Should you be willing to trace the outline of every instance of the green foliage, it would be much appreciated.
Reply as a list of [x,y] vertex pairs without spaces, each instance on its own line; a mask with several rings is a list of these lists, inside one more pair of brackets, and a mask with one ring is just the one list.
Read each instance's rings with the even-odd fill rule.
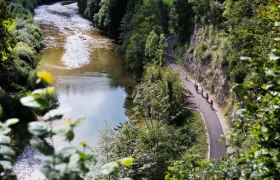
[[152,63],[157,65],[162,66],[165,58],[167,45],[165,36],[163,35],[165,34],[160,34],[160,36],[159,36],[153,31],[151,31],[149,36],[147,37],[146,42],[145,49],[145,53],[146,63],[148,62],[152,62]]
[[[42,118],[43,121],[34,121],[30,123],[28,129],[31,134],[37,137],[36,140],[31,140],[31,145],[42,154],[39,157],[41,164],[41,170],[48,179],[58,180],[57,179],[71,179],[75,180],[80,179],[84,179],[85,175],[90,171],[89,166],[96,163],[96,159],[92,149],[82,141],[79,148],[70,145],[74,137],[74,128],[81,123],[81,119],[78,119],[72,123],[70,119],[65,120],[65,126],[57,128],[53,127],[53,121],[61,120],[66,110],[54,109],[45,113],[45,114]],[[0,122],[0,165],[1,179],[16,179],[16,177],[12,170],[12,164],[15,158],[15,152],[10,146],[11,140],[9,136],[8,136],[11,131],[10,126],[19,122],[19,119],[9,119],[4,123]],[[48,88],[35,90],[28,96],[21,98],[21,103],[25,106],[33,108],[38,108],[48,110],[50,107],[51,109],[48,96],[54,92],[54,87],[46,87]],[[123,158],[117,161],[102,166],[101,173],[105,175],[110,175],[113,173],[117,173],[120,167],[125,167],[129,168],[133,162],[132,156],[127,158]],[[38,73],[40,79],[48,83],[52,78],[50,74],[43,72]],[[58,148],[53,146],[55,137],[57,141],[62,140],[63,142]],[[1,105],[0,108],[0,118],[3,114],[3,110]],[[4,94],[0,88],[0,99]]]
[[[1,62],[0,67],[1,73],[1,77],[0,81],[1,87],[7,91],[18,92],[23,92],[27,90],[36,88],[35,83],[34,70],[37,64],[36,60],[35,55],[42,46],[41,43],[41,34],[38,25],[36,25],[30,12],[22,7],[20,4],[10,4],[9,8],[7,7],[2,7],[1,12],[5,10],[7,15],[1,17],[9,16],[10,10],[15,18],[13,31],[9,33],[16,38],[12,38],[17,42],[12,46],[16,45],[13,49],[9,48],[10,54],[9,52],[10,61]],[[2,35],[1,38],[6,36]],[[5,50],[0,52],[6,52]],[[5,33],[4,29],[2,32]],[[5,43],[0,43],[3,45]]]
[[[160,34],[167,29],[166,20],[167,20],[166,15],[166,11],[165,6],[161,1],[157,1],[153,0],[154,1],[149,1],[143,4],[139,1],[133,2],[131,6],[127,11],[127,16],[125,16],[122,22],[121,27],[122,32],[120,38],[122,44],[119,50],[124,54],[124,58],[128,67],[135,72],[138,78],[142,76],[144,65],[146,40],[152,31],[157,34]],[[163,52],[160,50],[165,46],[163,42],[164,37],[161,35],[161,39],[157,49],[159,49],[157,55],[158,57],[163,56]],[[153,59],[149,59],[148,62],[149,62]]]
[[87,6],[84,12],[84,16],[88,18],[88,19],[92,19],[94,16],[94,14],[98,12],[100,8],[100,0],[87,0]]
[[223,15],[224,7],[224,0],[188,0],[188,1],[192,6],[193,12],[194,10],[195,18],[196,22],[205,24],[212,24],[216,26],[221,26],[219,25],[223,24],[224,19]]
[[119,34],[120,23],[125,13],[127,2],[128,4],[128,0],[101,0],[100,3],[100,8],[98,12],[94,16],[94,21],[97,27],[107,32],[109,36],[114,37],[112,38],[117,38]]
[[[200,118],[191,118],[194,114],[188,114],[184,107],[184,102],[185,92],[178,75],[172,70],[168,68],[163,68],[155,66],[148,66],[141,84],[139,86],[134,95],[133,109],[130,123],[125,124],[118,132],[108,129],[103,132],[100,140],[101,154],[103,154],[104,160],[111,161],[124,157],[131,156],[134,160],[129,171],[125,166],[121,168],[114,162],[114,168],[108,170],[119,169],[121,170],[115,174],[115,178],[130,177],[134,179],[163,179],[171,160],[180,157],[180,154],[193,145],[196,140],[200,142],[199,145],[201,149],[202,154],[205,154],[205,146],[197,138],[199,133],[205,134],[203,125]],[[204,135],[202,140],[205,141]]]
[[153,31],[152,30],[146,40],[145,52],[146,60],[147,61],[149,61],[155,59],[155,55],[158,48],[157,48],[158,46],[159,38],[157,34]]
[[163,2],[164,2],[170,6],[171,4],[172,6],[173,0],[163,0]]
[[191,4],[184,0],[174,0],[171,8],[170,17],[170,25],[173,30],[174,30],[178,37],[179,42],[184,43],[189,40],[189,36],[190,38],[192,31],[193,33],[194,19],[194,13]]
[[[163,33],[168,33],[168,28],[169,12],[168,5],[161,1],[155,0],[142,2],[144,0],[124,0],[120,1],[112,0],[79,0],[78,3],[80,12],[86,17],[91,19],[93,15],[93,20],[96,26],[115,39],[119,39],[122,45],[119,49],[123,55],[126,62],[126,66],[131,70],[134,71],[137,78],[141,78],[143,72],[143,68],[146,63],[154,60],[161,65],[165,55],[165,39]],[[153,57],[146,57],[147,61],[145,63],[145,53],[146,39],[151,31],[153,31],[160,36],[157,48],[157,52],[153,52]]]
[[98,12],[100,9],[100,4],[101,0],[78,0],[79,13],[81,14],[86,18],[92,21],[94,17],[94,14],[98,13]]
[[148,120],[153,120],[162,121],[170,123],[180,121],[186,112],[184,101],[186,93],[181,83],[179,76],[176,72],[169,68],[162,68],[155,66],[149,66],[146,70],[143,80],[142,84],[138,88],[135,93],[133,103],[134,101],[133,109],[135,117],[133,119],[139,120],[144,117]]
[[125,50],[125,53],[124,58],[129,69],[133,70],[136,75],[138,78],[141,77],[143,71],[144,61],[144,47],[145,49],[144,43],[145,43],[142,38],[142,35],[138,34],[134,34],[136,35],[132,35],[130,41]]
[[130,177],[137,180],[138,179],[146,178],[147,179],[163,179],[166,170],[170,160],[178,156],[179,152],[181,152],[186,149],[190,145],[194,138],[192,132],[188,126],[180,128],[173,126],[168,125],[163,122],[156,121],[152,121],[147,123],[145,127],[140,128],[136,125],[125,125],[113,140],[110,144],[111,144],[110,152],[113,158],[108,160],[118,159],[125,156],[130,156],[134,159],[131,165],[131,170],[128,171],[128,169],[124,167],[115,175],[119,178],[126,177]]
[[205,175],[203,171],[205,166],[206,167],[209,166],[209,162],[204,162],[202,158],[199,156],[195,155],[191,155],[186,159],[188,160],[181,160],[174,162],[172,166],[168,167],[168,171],[164,179],[166,180],[170,180],[177,179],[175,180],[192,179],[201,179]]
[[33,61],[34,61],[34,51],[31,47],[26,44],[22,42],[19,43],[18,42],[13,50],[15,55],[24,61],[29,64],[29,65],[34,67],[35,65]]
[[14,42],[11,35],[11,32],[14,26],[14,21],[12,18],[7,6],[6,2],[3,0],[1,0],[0,3],[0,44],[0,64],[2,60],[3,61],[4,61],[8,59],[11,53],[12,49],[14,45]]
[[202,62],[202,64],[208,64],[211,58],[211,55],[208,50],[205,44],[201,43],[202,44],[197,45],[194,51],[194,57],[195,57],[201,60]]
[[[123,166],[124,167],[130,167],[134,160],[132,157],[127,157],[129,158],[124,158],[120,160],[104,164],[101,168],[101,173],[105,175],[112,175],[118,173],[119,169]],[[129,179],[131,178],[126,178]]]
[[202,122],[199,114],[190,114],[176,126],[168,125],[164,122],[160,122],[156,120],[152,120],[142,125],[141,121],[135,124],[126,124],[118,133],[111,130],[110,131],[106,130],[100,140],[101,145],[108,150],[100,152],[103,156],[108,157],[107,161],[118,159],[125,156],[132,156],[134,159],[130,170],[124,167],[115,175],[115,178],[119,178],[128,176],[134,179],[163,179],[171,160],[179,158],[185,158],[194,152],[200,152],[200,161],[205,155],[207,150],[206,137],[203,122]]
[[12,4],[10,5],[11,11],[15,17],[15,24],[14,33],[16,37],[16,41],[25,43],[29,46],[35,49],[32,51],[37,51],[41,49],[42,47],[41,40],[42,42],[41,32],[39,26],[34,22],[32,14],[27,10],[24,8],[19,4]]
[[[274,37],[273,50],[269,53],[268,57],[262,58],[241,57],[240,60],[247,64],[251,71],[250,76],[250,80],[232,87],[232,90],[236,95],[240,105],[238,110],[236,111],[237,117],[233,124],[234,128],[234,133],[228,135],[227,138],[234,150],[233,152],[223,159],[220,160],[214,165],[202,162],[194,157],[190,157],[186,162],[177,162],[170,170],[167,179],[186,179],[195,177],[199,179],[205,177],[212,179],[276,179],[280,176],[279,155],[280,135],[279,122],[280,112],[279,107],[280,99],[279,62],[280,56],[278,36],[279,36],[279,28],[273,31],[276,37]],[[270,17],[275,22],[279,22],[280,16],[275,16],[275,12],[280,14],[279,7],[273,5],[269,7],[273,10]]]
[[225,10],[223,14],[226,19],[226,24],[229,31],[229,38],[231,45],[230,54],[235,56],[232,58],[228,58],[229,70],[229,75],[232,80],[237,83],[242,83],[245,78],[249,72],[246,65],[246,62],[242,61],[239,61],[239,57],[243,56],[247,56],[251,57],[255,59],[265,57],[269,50],[271,46],[271,41],[269,40],[273,35],[273,23],[270,22],[268,12],[270,11],[271,14],[276,14],[271,12],[268,8],[269,0],[260,1],[256,1],[240,0],[235,2],[229,1],[225,1]]
[[[34,77],[34,70],[37,64],[36,56],[35,55],[39,50],[42,46],[41,41],[42,41],[41,34],[39,27],[33,20],[32,14],[26,9],[21,6],[20,2],[15,4],[11,3],[9,7],[5,7],[6,15],[7,16],[11,10],[11,14],[15,17],[13,32],[9,32],[13,35],[13,38],[17,42],[12,46],[16,46],[12,49],[10,49],[10,61],[1,62],[0,67],[1,73],[1,77],[0,81],[1,87],[7,91],[18,92],[25,92],[25,91],[40,87],[40,86],[34,84],[36,77]],[[5,52],[4,50],[0,52]],[[3,11],[1,8],[1,12]]]
[[[30,144],[42,154],[40,157],[41,163],[41,170],[48,179],[71,179],[75,180],[80,179],[84,179],[85,175],[91,170],[88,168],[96,163],[96,158],[91,148],[83,142],[80,143],[81,149],[71,146],[71,143],[74,138],[74,128],[81,123],[81,119],[77,119],[72,123],[70,119],[66,119],[64,127],[54,128],[52,122],[57,120],[61,120],[65,111],[60,109],[53,109],[43,115],[43,121],[29,123],[28,129],[30,133],[37,137],[37,140],[32,140]],[[34,108],[46,109],[50,108],[48,101],[48,95],[54,92],[54,87],[47,87],[49,88],[35,90],[28,96],[21,98],[21,103],[26,106]],[[119,166],[129,167],[133,161],[133,158],[129,157],[130,158],[125,158],[118,161],[107,164],[101,167],[101,174],[108,175],[118,171]],[[38,73],[39,77],[46,82],[50,82],[50,74],[46,73]],[[53,146],[53,138],[56,137],[56,140],[62,139],[65,143],[60,144],[59,148]],[[50,138],[51,143],[47,142],[46,138]]]
[[[13,118],[17,118],[22,120],[12,128],[13,130],[10,134],[11,140],[11,146],[17,154],[21,153],[27,143],[28,143],[30,136],[27,129],[27,123],[36,119],[35,114],[39,116],[42,112],[31,110],[22,106],[19,101],[21,97],[25,96],[28,91],[44,87],[43,83],[36,84],[35,82],[37,78],[35,70],[37,63],[36,54],[42,46],[41,43],[41,34],[38,25],[33,20],[32,14],[22,6],[29,6],[32,10],[39,1],[19,1],[15,0],[13,1],[8,1],[9,6],[7,6],[1,1],[0,11],[5,14],[0,16],[7,19],[0,22],[4,23],[6,29],[1,30],[1,38],[5,38],[10,47],[7,46],[8,51],[1,49],[1,53],[6,53],[8,59],[0,62],[0,86],[5,91],[4,95],[0,97],[3,111],[3,116],[0,118],[2,122],[6,119]],[[51,96],[52,102],[51,106],[55,105],[54,96]],[[6,44],[1,42],[0,46]]]
[[[41,1],[42,0],[12,0],[10,1],[14,4],[18,4],[23,7],[23,8],[29,10],[27,11],[33,12],[36,7]],[[44,0],[46,1],[48,0]]]
[[11,139],[9,136],[11,129],[8,127],[15,124],[20,120],[16,119],[9,119],[4,123],[0,122],[0,170],[1,176],[0,174],[1,179],[5,180],[16,179],[16,177],[12,170],[12,164],[15,158],[15,153],[13,149],[11,148],[10,147]]

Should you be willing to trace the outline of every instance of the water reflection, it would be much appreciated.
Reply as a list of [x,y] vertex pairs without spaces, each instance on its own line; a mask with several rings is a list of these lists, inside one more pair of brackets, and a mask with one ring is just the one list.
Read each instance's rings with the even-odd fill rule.
[[125,122],[127,119],[123,105],[126,97],[126,89],[135,85],[132,75],[124,71],[121,59],[115,51],[115,46],[111,40],[99,34],[98,30],[92,27],[90,22],[84,19],[77,14],[77,3],[70,4],[65,6],[60,3],[55,3],[57,4],[40,6],[35,12],[35,18],[42,26],[44,38],[47,46],[41,55],[42,59],[39,69],[49,71],[55,76],[55,81],[54,85],[58,91],[60,107],[73,109],[65,116],[73,119],[83,117],[87,120],[76,130],[75,144],[82,140],[85,141],[91,145],[95,145],[99,136],[98,130],[105,128],[105,120],[112,128],[121,122]]
[[[73,86],[67,86],[61,91],[59,91],[59,102],[61,103],[61,107],[66,108],[72,108],[72,111],[66,115],[66,117],[77,118],[81,117],[85,117],[86,121],[79,127],[77,128],[76,135],[76,139],[77,143],[81,140],[85,141],[92,145],[96,144],[98,137],[98,130],[104,129],[105,121],[112,126],[116,126],[120,122],[126,121],[124,109],[122,106],[126,96],[124,90],[120,87],[112,89],[106,81],[102,81],[91,78],[91,82],[97,85],[92,88],[90,92],[86,89],[80,88],[79,83]],[[86,86],[91,87],[92,85],[87,84]]]
[[[44,40],[46,47],[42,52],[40,65],[38,69],[47,71],[53,74],[55,78],[55,86],[58,92],[60,107],[73,109],[65,116],[73,119],[83,117],[87,120],[76,129],[74,144],[78,144],[82,140],[93,146],[95,145],[99,135],[98,131],[105,127],[105,120],[111,126],[115,127],[118,123],[126,121],[125,110],[123,106],[126,96],[126,90],[131,89],[134,85],[133,77],[128,73],[124,71],[120,58],[114,50],[115,46],[109,39],[100,35],[97,29],[93,28],[90,22],[82,18],[77,12],[77,3],[62,5],[62,3],[55,3],[57,4],[39,6],[35,11],[35,20],[41,25],[43,32]],[[18,159],[14,168],[20,180],[21,179],[45,179],[39,169],[39,164],[34,158],[37,153],[31,146],[27,146],[22,154]],[[55,146],[59,148],[61,141],[55,139]],[[63,121],[53,123],[55,127],[62,125]]]

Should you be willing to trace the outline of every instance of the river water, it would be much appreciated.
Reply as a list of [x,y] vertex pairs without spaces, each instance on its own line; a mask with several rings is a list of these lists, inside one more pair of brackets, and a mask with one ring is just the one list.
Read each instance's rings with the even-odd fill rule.
[[[120,58],[115,51],[116,45],[109,39],[101,35],[100,31],[92,26],[91,22],[81,17],[78,13],[77,3],[63,3],[62,2],[49,5],[44,5],[40,6],[36,9],[34,18],[41,26],[46,46],[41,54],[41,62],[38,69],[47,71],[54,75],[54,86],[57,91],[59,104],[60,108],[65,108],[72,110],[64,116],[74,119],[84,117],[85,121],[76,129],[75,134],[74,145],[78,144],[82,140],[92,146],[96,145],[99,135],[99,130],[105,129],[105,123],[114,128],[118,124],[128,120],[125,114],[124,103],[126,96],[126,90],[134,86],[134,80],[131,74],[127,73],[123,68]],[[35,151],[28,145],[22,155],[18,158],[14,169],[19,179],[43,179],[42,175],[39,171],[39,163],[34,159]]]

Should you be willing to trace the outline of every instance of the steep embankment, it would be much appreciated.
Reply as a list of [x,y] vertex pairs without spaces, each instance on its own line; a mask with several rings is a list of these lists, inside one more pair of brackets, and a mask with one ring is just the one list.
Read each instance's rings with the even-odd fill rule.
[[[185,11],[191,7],[190,18],[194,24],[190,23],[188,27],[183,21],[186,18],[182,15],[176,16],[173,21],[175,22],[173,26],[174,30],[178,37],[179,42],[176,47],[175,52],[192,77],[199,82],[209,92],[216,97],[216,101],[221,106],[231,115],[233,107],[244,102],[243,98],[231,95],[230,90],[234,85],[252,81],[251,70],[248,62],[240,60],[241,56],[250,57],[256,59],[260,59],[260,57],[266,57],[272,43],[267,40],[273,36],[273,24],[271,24],[269,14],[270,11],[267,0],[260,2],[252,2],[239,0],[234,2],[230,1],[221,2],[213,0],[207,1],[192,1],[186,2],[174,1],[175,7],[175,12]],[[182,35],[186,35],[190,36],[186,40],[182,39]],[[181,30],[183,27],[184,31]]]
[[217,111],[214,107],[214,109],[210,108],[210,105],[205,99],[202,95],[195,90],[193,82],[188,78],[186,79],[185,71],[177,65],[176,61],[173,57],[173,53],[172,49],[176,39],[175,37],[170,37],[167,41],[168,45],[167,52],[167,56],[166,60],[169,65],[180,74],[180,78],[181,78],[185,89],[190,92],[191,95],[188,98],[189,103],[193,104],[194,106],[202,112],[205,121],[205,125],[207,129],[207,132],[209,140],[208,158],[215,159],[215,160],[225,155],[227,150],[226,147],[226,143],[224,142],[219,142],[219,141],[224,134],[221,124],[222,123],[226,124],[226,122],[219,122],[222,120],[217,116],[216,111]]
[[223,59],[221,51],[226,45],[226,39],[218,39],[214,31],[213,26],[210,26],[208,29],[197,23],[194,28],[194,32],[190,39],[190,44],[189,48],[183,56],[184,60],[184,66],[194,79],[201,83],[201,84],[205,89],[216,97],[216,102],[224,107],[226,107],[229,101],[229,92],[230,88],[229,86],[228,71],[227,67],[223,67]]

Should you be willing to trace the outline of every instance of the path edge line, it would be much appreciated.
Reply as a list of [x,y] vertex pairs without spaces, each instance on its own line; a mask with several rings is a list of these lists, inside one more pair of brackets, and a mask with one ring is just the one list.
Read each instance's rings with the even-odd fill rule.
[[[216,114],[218,117],[220,125],[221,125],[224,136],[224,138],[226,134],[230,132],[230,129],[227,122],[225,118],[220,112],[221,111],[218,105],[216,105],[216,109],[217,109],[220,111],[216,112]],[[194,81],[185,71],[179,64],[177,64],[178,66],[181,70],[194,85]],[[233,152],[232,151],[232,150],[229,146],[229,144],[225,137],[226,149],[227,153]],[[208,129],[206,129],[207,131],[207,141],[209,145],[209,156],[208,160],[210,157],[210,141],[209,136]],[[170,36],[166,38],[166,42],[170,41],[168,40],[170,39],[174,37],[175,36],[170,35]],[[201,110],[198,110],[202,113],[203,119],[205,125],[206,127],[206,123],[204,115]],[[172,56],[173,54],[173,47],[172,49]],[[168,61],[166,57],[164,59]]]

